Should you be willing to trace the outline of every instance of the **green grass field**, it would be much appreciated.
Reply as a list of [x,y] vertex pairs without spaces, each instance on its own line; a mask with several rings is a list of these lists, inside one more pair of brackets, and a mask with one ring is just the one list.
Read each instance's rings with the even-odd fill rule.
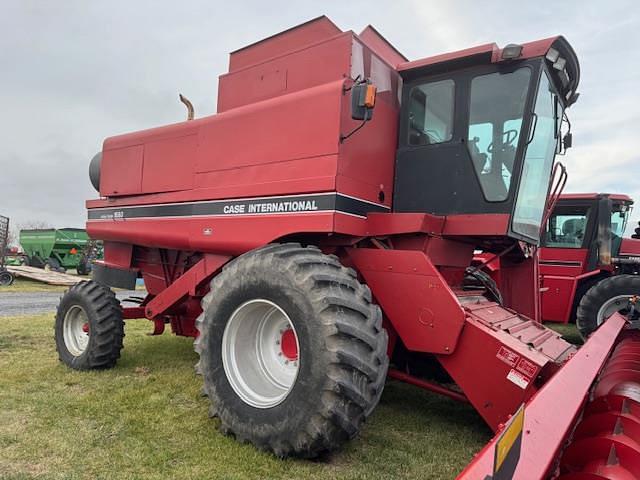
[[0,317],[0,478],[7,480],[30,479],[156,479],[333,478],[360,479],[412,478],[446,479],[454,477],[492,435],[471,407],[395,382],[388,383],[379,406],[359,437],[340,452],[318,461],[281,460],[225,436],[217,429],[218,421],[207,417],[208,399],[200,396],[201,379],[194,374],[193,366],[197,359],[190,340],[166,334],[157,338],[145,335],[152,329],[148,321],[128,321],[122,359],[114,370],[100,372],[77,372],[69,370],[58,362],[54,346],[51,314],[29,317]]
[[[9,286],[0,287],[0,294],[4,292],[63,292],[68,290],[69,286],[63,286],[49,285],[45,283],[27,279],[25,278],[16,278],[13,283]],[[136,290],[144,290],[144,286],[140,285],[136,285]],[[91,278],[87,276],[80,278],[88,280]],[[114,288],[114,291],[118,291],[123,289]],[[69,273],[74,275],[74,270]]]
[[70,288],[66,286],[60,286],[50,285],[40,282],[23,278],[16,278],[13,283],[9,286],[0,287],[0,294],[4,292],[44,292],[57,291],[62,292]]

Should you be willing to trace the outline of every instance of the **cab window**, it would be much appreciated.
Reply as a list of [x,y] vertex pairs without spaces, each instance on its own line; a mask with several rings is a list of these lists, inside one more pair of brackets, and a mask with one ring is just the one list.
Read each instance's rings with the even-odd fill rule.
[[517,147],[520,137],[521,129],[531,72],[529,68],[524,67],[509,73],[496,72],[475,77],[471,83],[471,91],[468,134],[467,143],[476,173],[485,197],[489,201],[503,201],[507,199],[510,187]]
[[554,248],[582,248],[584,242],[586,229],[589,216],[589,208],[583,207],[573,207],[571,208],[556,209],[547,222],[546,229],[543,239],[543,246]]
[[414,86],[410,91],[408,137],[408,145],[422,145],[435,144],[450,141],[453,135],[454,95],[455,85],[452,79]]

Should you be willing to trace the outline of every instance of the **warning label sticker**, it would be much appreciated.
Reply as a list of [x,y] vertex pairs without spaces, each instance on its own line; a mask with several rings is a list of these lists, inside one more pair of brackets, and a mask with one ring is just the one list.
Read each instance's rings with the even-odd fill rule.
[[516,369],[511,369],[506,378],[522,389],[526,389],[530,382],[530,379],[521,373],[515,370]]
[[538,370],[537,366],[528,360],[523,357],[518,363],[516,369],[520,372],[531,378],[535,376]]
[[498,358],[510,366],[515,367],[521,357],[516,353],[503,346],[501,346],[497,353],[496,357]]

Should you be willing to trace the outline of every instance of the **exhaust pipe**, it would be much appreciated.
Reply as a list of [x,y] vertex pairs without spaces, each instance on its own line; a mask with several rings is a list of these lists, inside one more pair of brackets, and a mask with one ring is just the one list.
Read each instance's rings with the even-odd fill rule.
[[182,103],[187,107],[187,121],[190,121],[194,119],[194,108],[191,102],[185,97],[181,94],[179,94],[179,98]]

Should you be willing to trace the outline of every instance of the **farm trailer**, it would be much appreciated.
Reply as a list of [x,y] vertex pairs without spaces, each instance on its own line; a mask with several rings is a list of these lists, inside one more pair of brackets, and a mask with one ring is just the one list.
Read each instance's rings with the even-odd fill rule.
[[[338,448],[359,431],[378,403],[387,375],[471,404],[493,430],[500,433],[513,412],[523,412],[473,464],[465,479],[512,474],[514,478],[593,478],[588,472],[617,468],[636,475],[640,464],[633,431],[615,422],[636,421],[639,338],[626,319],[614,313],[579,351],[540,323],[537,251],[541,226],[562,186],[554,162],[556,149],[571,142],[560,131],[566,108],[576,101],[580,64],[563,36],[500,48],[493,44],[409,62],[371,26],[359,34],[342,31],[324,16],[231,53],[228,72],[220,77],[217,115],[109,138],[90,164],[91,180],[102,198],[87,201],[89,235],[104,241],[104,260],[94,265],[94,281],[81,283],[64,295],[57,310],[55,332],[61,362],[77,370],[114,367],[123,345],[124,319],[148,318],[160,334],[168,322],[175,334],[194,337],[211,414],[219,417],[222,431],[281,456],[313,457]],[[502,292],[466,286],[475,248],[502,256]],[[122,308],[109,287],[131,288],[141,275],[149,293],[140,305]],[[564,448],[577,428],[589,420],[594,429],[584,429],[590,450]],[[507,452],[509,461],[486,461],[492,451]],[[552,415],[541,414],[550,394],[554,397]],[[433,380],[443,378],[458,385],[454,390]]]
[[9,218],[4,216],[0,216],[0,286],[8,286],[12,284],[14,280],[13,274],[6,269],[7,261],[9,231]]
[[63,228],[61,229],[24,229],[20,231],[19,238],[20,244],[25,253],[28,265],[48,270],[63,271],[77,268],[81,263],[83,257],[82,253],[90,241],[85,229],[71,228]]

